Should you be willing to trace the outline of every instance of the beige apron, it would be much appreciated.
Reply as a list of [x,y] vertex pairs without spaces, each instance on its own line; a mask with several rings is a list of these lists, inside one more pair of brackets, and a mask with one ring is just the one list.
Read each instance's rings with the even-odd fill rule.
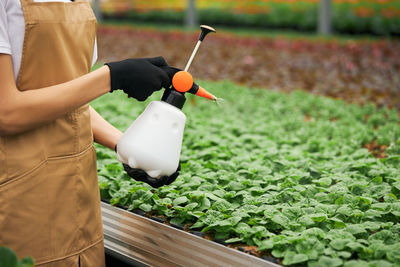
[[[85,105],[48,124],[14,136],[0,137],[0,245],[8,246],[16,252],[19,258],[32,256],[37,266],[104,266],[104,255],[102,226],[95,154],[88,105]],[[17,85],[19,90],[24,91],[59,84],[76,78],[90,71],[95,40],[96,20],[89,4],[83,0],[72,2],[33,2],[33,0],[21,0],[25,21],[25,32],[21,65]]]

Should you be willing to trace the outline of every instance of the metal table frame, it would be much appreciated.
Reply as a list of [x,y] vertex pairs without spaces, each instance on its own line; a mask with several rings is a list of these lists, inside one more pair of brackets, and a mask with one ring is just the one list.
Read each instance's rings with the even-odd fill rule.
[[276,264],[225,246],[205,239],[148,218],[133,213],[106,203],[101,202],[104,236],[104,244],[107,252],[116,256],[134,266],[245,266],[257,266],[280,267],[280,265]]

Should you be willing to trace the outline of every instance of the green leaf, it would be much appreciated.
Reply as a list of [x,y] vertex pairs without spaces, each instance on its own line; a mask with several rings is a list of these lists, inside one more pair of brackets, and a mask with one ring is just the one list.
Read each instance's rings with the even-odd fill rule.
[[109,176],[112,177],[117,177],[123,170],[123,168],[121,164],[117,163],[110,163],[112,164],[108,164],[106,167],[107,174],[111,175]]
[[152,205],[146,204],[147,203],[143,203],[139,205],[139,208],[144,211],[146,212],[150,212],[152,209]]
[[198,220],[197,222],[193,224],[190,228],[193,229],[199,228],[204,226],[205,224],[205,222]]
[[344,267],[363,267],[368,266],[368,262],[361,260],[351,260],[347,262],[345,262]]
[[3,267],[17,267],[18,261],[18,260],[14,252],[10,249],[6,247],[0,247],[0,266]]
[[[369,262],[369,266],[373,267],[377,266],[375,267],[392,267],[393,265],[392,263],[385,260],[374,260]],[[395,264],[394,266],[396,266]]]
[[319,241],[315,238],[309,238],[302,240],[298,241],[296,245],[295,246],[296,251],[299,253],[307,255],[310,260],[318,259],[321,254],[322,256],[324,249],[324,245]]
[[314,227],[312,228],[306,229],[303,233],[303,234],[306,238],[309,237],[316,237],[320,239],[324,239],[326,235],[324,231],[319,228]]
[[177,206],[181,204],[187,203],[188,201],[188,200],[186,196],[181,196],[183,197],[179,197],[173,200],[172,204],[174,205],[172,206]]
[[289,219],[285,216],[281,214],[277,214],[272,217],[272,221],[284,227],[286,227],[289,223]]
[[346,259],[351,257],[352,255],[350,252],[346,251],[341,251],[337,252],[337,255],[342,258],[345,258]]
[[306,226],[311,226],[315,224],[313,220],[312,220],[310,216],[306,215],[301,217],[298,220],[299,223]]
[[281,248],[277,249],[279,248],[274,248],[271,252],[272,256],[274,256],[276,258],[282,258],[285,254],[286,250]]
[[400,181],[399,181],[397,182],[396,182],[392,184],[393,188],[394,188],[400,191]]
[[354,235],[360,234],[361,233],[365,233],[367,232],[363,226],[359,224],[349,224],[347,225],[345,230]]
[[217,200],[213,206],[218,210],[222,212],[225,212],[231,208],[232,208],[232,205],[227,201],[223,200],[219,200],[218,202]]
[[337,218],[329,218],[329,221],[333,222],[334,227],[337,228],[345,228],[346,226],[346,224],[341,220]]
[[234,238],[231,238],[225,241],[227,243],[234,243],[242,241],[242,238],[238,237]]
[[338,208],[336,212],[339,214],[347,216],[351,216],[353,213],[353,209],[349,207],[346,205],[343,206]]
[[19,263],[17,267],[34,267],[34,262],[32,258],[28,257],[29,258],[23,258]]
[[233,216],[235,217],[231,217],[224,221],[225,223],[226,221],[228,225],[233,226],[237,225],[241,220],[242,218],[238,216]]
[[315,222],[322,222],[326,220],[327,219],[327,215],[322,213],[317,213],[315,214],[310,214],[309,217]]
[[265,239],[261,241],[257,244],[258,246],[258,250],[268,250],[273,248],[274,244],[272,239],[271,238],[269,239]]
[[347,239],[335,239],[330,242],[330,247],[331,245],[334,249],[339,250],[343,250],[350,241],[351,243],[351,240]]
[[183,223],[184,219],[184,218],[179,217],[175,217],[171,219],[170,222],[171,224],[180,225]]
[[187,205],[186,204],[185,209],[190,210],[192,210],[198,206],[198,203],[191,203]]
[[368,241],[371,243],[375,241],[380,241],[384,243],[389,245],[394,244],[397,242],[398,242],[392,232],[388,230],[381,230],[369,236]]
[[358,242],[352,241],[350,243],[349,241],[346,245],[346,247],[350,248],[353,251],[359,251],[363,250],[363,249],[365,246]]
[[0,248],[0,267],[34,267],[34,262],[32,258],[28,257],[24,258],[19,261],[18,260],[16,254],[9,248],[2,246]]
[[198,208],[198,210],[203,211],[210,208],[211,204],[210,200],[208,198],[204,197],[201,200],[200,204]]
[[387,259],[394,263],[400,263],[400,252],[399,254],[400,248],[400,244],[398,243],[390,247],[388,251],[387,252]]
[[228,232],[218,231],[220,232],[216,232],[215,237],[214,235],[215,239],[219,239],[223,240],[229,237],[230,233]]
[[312,181],[315,183],[318,183],[320,186],[327,187],[331,185],[332,181],[330,178],[326,177],[325,178],[321,178],[317,180]]
[[338,258],[333,258],[325,256],[321,256],[318,261],[315,261],[309,262],[308,266],[311,267],[323,267],[321,266],[328,267],[333,267],[342,266],[342,260],[341,260]]
[[362,227],[365,227],[363,228],[368,229],[374,231],[378,230],[380,228],[380,224],[377,222],[369,221],[365,221],[367,222],[362,223]]
[[238,223],[234,228],[234,231],[239,234],[245,234],[249,232],[251,232],[251,227],[247,224],[243,222]]
[[282,262],[285,265],[290,265],[304,262],[308,260],[308,259],[307,255],[303,254],[298,254],[292,251],[288,251],[290,252],[285,253],[285,256]]

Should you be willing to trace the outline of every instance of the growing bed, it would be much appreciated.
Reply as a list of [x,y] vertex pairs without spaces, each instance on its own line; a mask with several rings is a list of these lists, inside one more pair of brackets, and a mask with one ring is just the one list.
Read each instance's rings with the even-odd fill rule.
[[[196,233],[201,231],[205,237],[263,258],[274,257],[283,265],[334,266],[400,266],[400,200],[400,122],[397,110],[377,109],[371,104],[362,107],[323,97],[318,97],[302,92],[287,94],[237,86],[227,82],[198,82],[216,95],[225,99],[225,104],[219,106],[202,99],[189,97],[183,110],[187,117],[181,156],[182,172],[173,184],[156,189],[131,179],[124,173],[121,164],[117,162],[113,151],[97,146],[100,191],[103,199],[137,213],[141,210],[148,216]],[[92,102],[93,107],[108,120],[124,131],[147,104],[127,99],[123,94],[115,93]],[[157,93],[151,100],[160,100],[161,94]]]

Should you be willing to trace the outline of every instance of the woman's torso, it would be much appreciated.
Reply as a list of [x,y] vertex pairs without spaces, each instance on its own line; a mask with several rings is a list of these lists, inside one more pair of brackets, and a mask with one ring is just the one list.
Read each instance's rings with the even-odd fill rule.
[[[104,252],[96,162],[88,105],[84,105],[58,118],[54,121],[19,134],[0,137],[0,244],[7,246],[14,250],[20,258],[32,255],[37,266],[104,266]],[[21,91],[33,90],[62,83],[79,77],[88,73],[92,64],[96,26],[96,20],[90,6],[86,0],[78,0],[68,3],[39,3],[32,0],[21,0],[25,24],[24,29],[21,63],[18,72],[17,88]],[[8,36],[15,41],[15,31],[8,34],[11,24],[3,21],[13,14],[18,17],[16,9],[10,7],[20,0],[0,0],[0,13],[2,36],[7,32],[5,43],[9,49],[6,53],[11,54],[17,45],[10,42]]]

